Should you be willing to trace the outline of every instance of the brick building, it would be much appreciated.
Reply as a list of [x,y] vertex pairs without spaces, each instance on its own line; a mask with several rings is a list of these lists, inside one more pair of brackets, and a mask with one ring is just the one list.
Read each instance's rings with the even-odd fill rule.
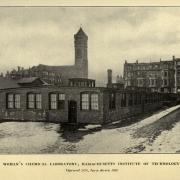
[[20,79],[24,77],[38,77],[50,84],[61,85],[67,85],[68,83],[68,79],[73,77],[76,78],[88,78],[88,58],[87,56],[88,52],[88,47],[87,40],[88,42],[88,37],[82,29],[81,27],[78,32],[74,35],[74,39],[75,57],[75,64],[73,65],[59,66],[52,66],[40,64],[38,66],[34,66],[28,69],[25,69],[20,67],[19,66],[17,70],[13,69],[11,72],[7,72],[6,75],[7,78],[16,79],[16,80]]
[[175,93],[176,93],[180,92],[180,59],[173,56],[172,60],[156,62],[144,63],[138,63],[138,60],[134,63],[129,63],[126,61],[124,65],[124,75],[125,87],[128,88],[138,88],[145,88],[150,90],[153,92]]
[[[41,121],[46,122],[69,123],[80,123],[101,124],[130,118],[145,112],[153,111],[162,106],[163,101],[165,99],[162,93],[158,93],[156,92],[152,93],[139,90],[126,90],[122,87],[112,85],[107,87],[96,87],[95,80],[82,78],[71,78],[69,81],[68,86],[58,86],[50,85],[38,78],[29,78],[20,80],[17,84],[13,80],[13,85],[11,79],[0,78],[0,119],[6,121]],[[108,78],[110,84],[112,81],[111,77]],[[11,87],[7,85],[11,83]]]

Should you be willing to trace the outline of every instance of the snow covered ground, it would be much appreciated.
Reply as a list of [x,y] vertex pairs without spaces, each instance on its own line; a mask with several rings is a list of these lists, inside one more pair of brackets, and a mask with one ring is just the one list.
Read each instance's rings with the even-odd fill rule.
[[167,131],[162,132],[160,136],[158,136],[156,140],[155,140],[151,146],[146,146],[146,148],[144,152],[149,153],[162,153],[160,152],[167,153],[180,153],[180,123],[177,123],[173,129],[169,131],[165,130]]
[[9,154],[42,153],[176,153],[180,153],[180,109],[180,105],[178,105],[156,113],[136,123],[123,127],[118,122],[103,126],[99,125],[89,125],[76,128],[67,126],[68,127],[63,127],[62,125],[50,123],[34,122],[6,122],[0,123],[0,153],[3,154],[11,153]]
[[[149,144],[149,139],[152,137],[143,137],[135,138],[134,139],[133,134],[139,130],[141,129],[139,128],[145,127],[157,121],[161,118],[173,111],[179,108],[179,104],[178,106],[173,107],[157,113],[137,123],[125,127],[113,129],[107,130],[109,129],[103,129],[99,132],[92,135],[89,135],[83,138],[85,139],[79,143],[78,146],[79,152],[96,153],[126,153],[141,152],[146,152],[146,146],[152,147]],[[160,152],[167,152],[169,148],[166,150],[161,149],[161,151],[157,151]],[[179,142],[179,151],[180,149],[180,140]],[[158,137],[161,138],[162,134]],[[154,148],[154,152],[158,152],[155,150]],[[169,133],[169,131],[166,132]],[[151,149],[150,152],[152,152]],[[180,116],[179,119],[180,121]],[[166,143],[168,142],[163,142]]]

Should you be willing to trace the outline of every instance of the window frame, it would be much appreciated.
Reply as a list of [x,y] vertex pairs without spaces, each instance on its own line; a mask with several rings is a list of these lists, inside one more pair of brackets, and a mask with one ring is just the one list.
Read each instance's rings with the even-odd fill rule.
[[[99,97],[98,93],[91,93],[90,98],[90,109],[93,110],[99,110]],[[94,95],[97,97],[92,98],[93,96]],[[97,109],[96,107],[97,105]]]
[[114,92],[110,92],[109,95],[109,110],[115,110],[116,108],[116,93]]
[[[65,110],[65,104],[66,98],[66,94],[62,92],[50,92],[49,95],[49,110]],[[54,101],[52,101],[51,97],[52,95],[56,95],[54,96],[56,97]],[[51,108],[53,107],[52,104],[53,103],[56,105],[54,107],[56,108]]]
[[122,92],[121,97],[121,107],[126,107],[127,105],[127,93],[126,92]]
[[[99,103],[99,92],[95,92],[93,91],[91,92],[87,91],[83,91],[85,92],[81,92],[80,95],[80,110],[83,111],[99,111],[99,106],[100,108]],[[88,105],[88,109],[84,109],[82,103],[83,103],[82,99],[82,95],[84,94],[88,95],[88,102],[87,100]],[[95,102],[92,98],[93,95],[98,95],[96,96],[96,100]],[[95,105],[96,104],[98,108],[96,109],[92,107],[94,107],[93,104]]]
[[[81,106],[81,110],[85,110],[86,111],[90,110],[90,93],[84,92],[86,93],[81,93],[81,96],[80,100],[81,102],[80,101]],[[83,100],[83,95],[87,95],[86,99],[87,98],[88,99]],[[88,107],[86,108],[83,107]],[[84,104],[84,105],[83,106],[83,104]]]
[[[21,95],[18,93],[13,93],[9,92],[11,93],[6,93],[6,109],[21,109]],[[9,99],[9,95],[12,95],[12,99],[10,102]],[[17,94],[19,96],[19,100],[17,102],[16,98]],[[9,103],[12,103],[12,107],[9,106]],[[18,103],[18,107],[17,105]]]
[[[27,109],[34,110],[34,109],[39,110],[43,109],[42,108],[42,93],[38,92],[28,92],[27,95]],[[33,97],[31,101],[30,101],[29,97],[30,95],[34,95],[31,97]],[[39,101],[36,99],[38,99],[37,96],[40,95],[40,97],[41,97]],[[30,107],[30,103],[33,103],[33,107]],[[40,107],[38,107],[38,105],[40,102]]]

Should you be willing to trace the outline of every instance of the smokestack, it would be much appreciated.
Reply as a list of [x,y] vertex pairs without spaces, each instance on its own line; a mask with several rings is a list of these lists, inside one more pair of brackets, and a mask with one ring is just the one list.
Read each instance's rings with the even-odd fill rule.
[[175,56],[173,54],[173,60],[175,60]]
[[112,86],[112,70],[110,69],[107,70],[107,74],[108,78],[107,76],[108,80],[107,78],[108,81],[107,86],[110,87]]
[[18,66],[18,72],[20,72],[21,68],[22,67]]

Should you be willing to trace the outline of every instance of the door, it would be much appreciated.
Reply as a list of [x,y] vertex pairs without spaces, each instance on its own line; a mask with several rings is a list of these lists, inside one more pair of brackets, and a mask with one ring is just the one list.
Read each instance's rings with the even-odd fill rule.
[[69,123],[76,123],[77,121],[77,102],[72,100],[68,102],[68,119]]

